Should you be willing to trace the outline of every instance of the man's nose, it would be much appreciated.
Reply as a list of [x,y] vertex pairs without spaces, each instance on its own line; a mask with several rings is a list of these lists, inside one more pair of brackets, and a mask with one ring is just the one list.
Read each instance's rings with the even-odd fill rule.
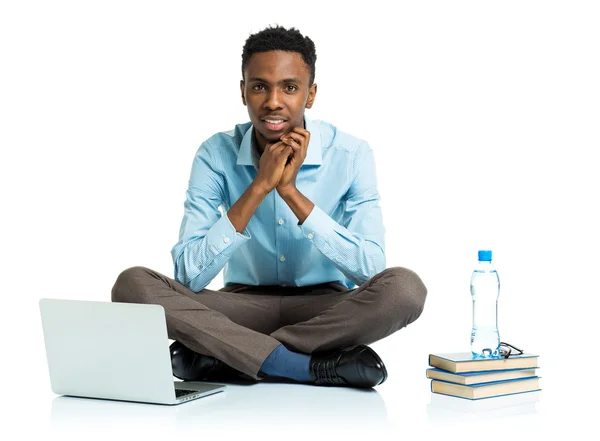
[[275,88],[269,91],[265,104],[265,107],[271,110],[279,109],[282,106],[281,91]]

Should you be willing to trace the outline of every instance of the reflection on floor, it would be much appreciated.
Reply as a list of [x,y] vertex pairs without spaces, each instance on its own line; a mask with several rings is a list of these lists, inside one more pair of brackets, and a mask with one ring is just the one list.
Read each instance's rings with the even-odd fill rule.
[[158,430],[197,430],[201,433],[238,430],[241,434],[250,429],[270,427],[273,431],[290,430],[298,434],[308,424],[312,432],[320,427],[325,432],[343,427],[345,431],[380,431],[389,427],[385,401],[375,389],[366,390],[336,387],[322,387],[298,384],[261,382],[247,385],[228,384],[225,392],[173,406],[61,396],[57,396],[52,402],[50,421],[50,430],[55,431],[96,433],[104,431],[109,427],[119,427],[122,433],[139,428],[141,423],[147,428],[154,427]]

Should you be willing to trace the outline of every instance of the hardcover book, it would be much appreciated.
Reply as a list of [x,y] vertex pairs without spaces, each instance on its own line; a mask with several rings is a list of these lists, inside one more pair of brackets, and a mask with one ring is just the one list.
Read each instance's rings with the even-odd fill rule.
[[539,386],[539,377],[532,378],[501,381],[489,383],[482,383],[470,385],[464,385],[436,380],[431,380],[431,392],[474,400],[535,391],[541,390]]
[[436,368],[431,368],[426,370],[426,378],[433,379],[449,382],[467,385],[514,379],[522,379],[536,376],[536,369],[513,369],[498,371],[485,371],[477,372],[455,373],[450,372]]
[[530,369],[538,367],[538,355],[527,353],[511,356],[508,358],[476,358],[469,352],[461,352],[457,353],[441,353],[429,355],[429,365],[440,369],[454,373],[478,372],[487,371],[495,371],[513,369]]

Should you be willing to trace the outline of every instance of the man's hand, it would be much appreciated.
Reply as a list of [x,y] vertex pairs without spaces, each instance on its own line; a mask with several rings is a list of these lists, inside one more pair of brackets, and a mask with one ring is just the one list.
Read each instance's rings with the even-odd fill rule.
[[292,148],[294,152],[289,156],[279,182],[276,187],[277,191],[281,196],[285,193],[296,189],[296,178],[300,168],[306,157],[310,138],[310,132],[301,127],[295,127],[292,131],[286,134],[282,135],[280,139],[283,144]]
[[280,141],[273,144],[267,144],[264,151],[261,156],[259,166],[259,172],[255,179],[255,181],[267,194],[276,187],[280,181],[283,173],[286,162],[293,153],[293,148]]

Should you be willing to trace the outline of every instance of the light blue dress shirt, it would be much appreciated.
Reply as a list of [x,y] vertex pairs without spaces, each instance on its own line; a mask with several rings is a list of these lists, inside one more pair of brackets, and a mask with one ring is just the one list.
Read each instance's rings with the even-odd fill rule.
[[232,131],[217,133],[200,145],[193,162],[178,241],[171,251],[174,267],[174,278],[194,292],[204,289],[222,270],[225,286],[235,283],[255,285],[304,286],[336,281],[352,290],[386,268],[384,236],[385,232],[379,200],[373,151],[366,142],[341,131],[327,122],[316,120],[312,121],[305,117],[305,127],[311,134],[306,158],[297,175],[296,188],[315,205],[302,225],[275,189],[269,193],[256,210],[243,233],[237,233],[226,213],[257,176],[260,158],[252,142],[253,125],[249,122],[236,125]]

